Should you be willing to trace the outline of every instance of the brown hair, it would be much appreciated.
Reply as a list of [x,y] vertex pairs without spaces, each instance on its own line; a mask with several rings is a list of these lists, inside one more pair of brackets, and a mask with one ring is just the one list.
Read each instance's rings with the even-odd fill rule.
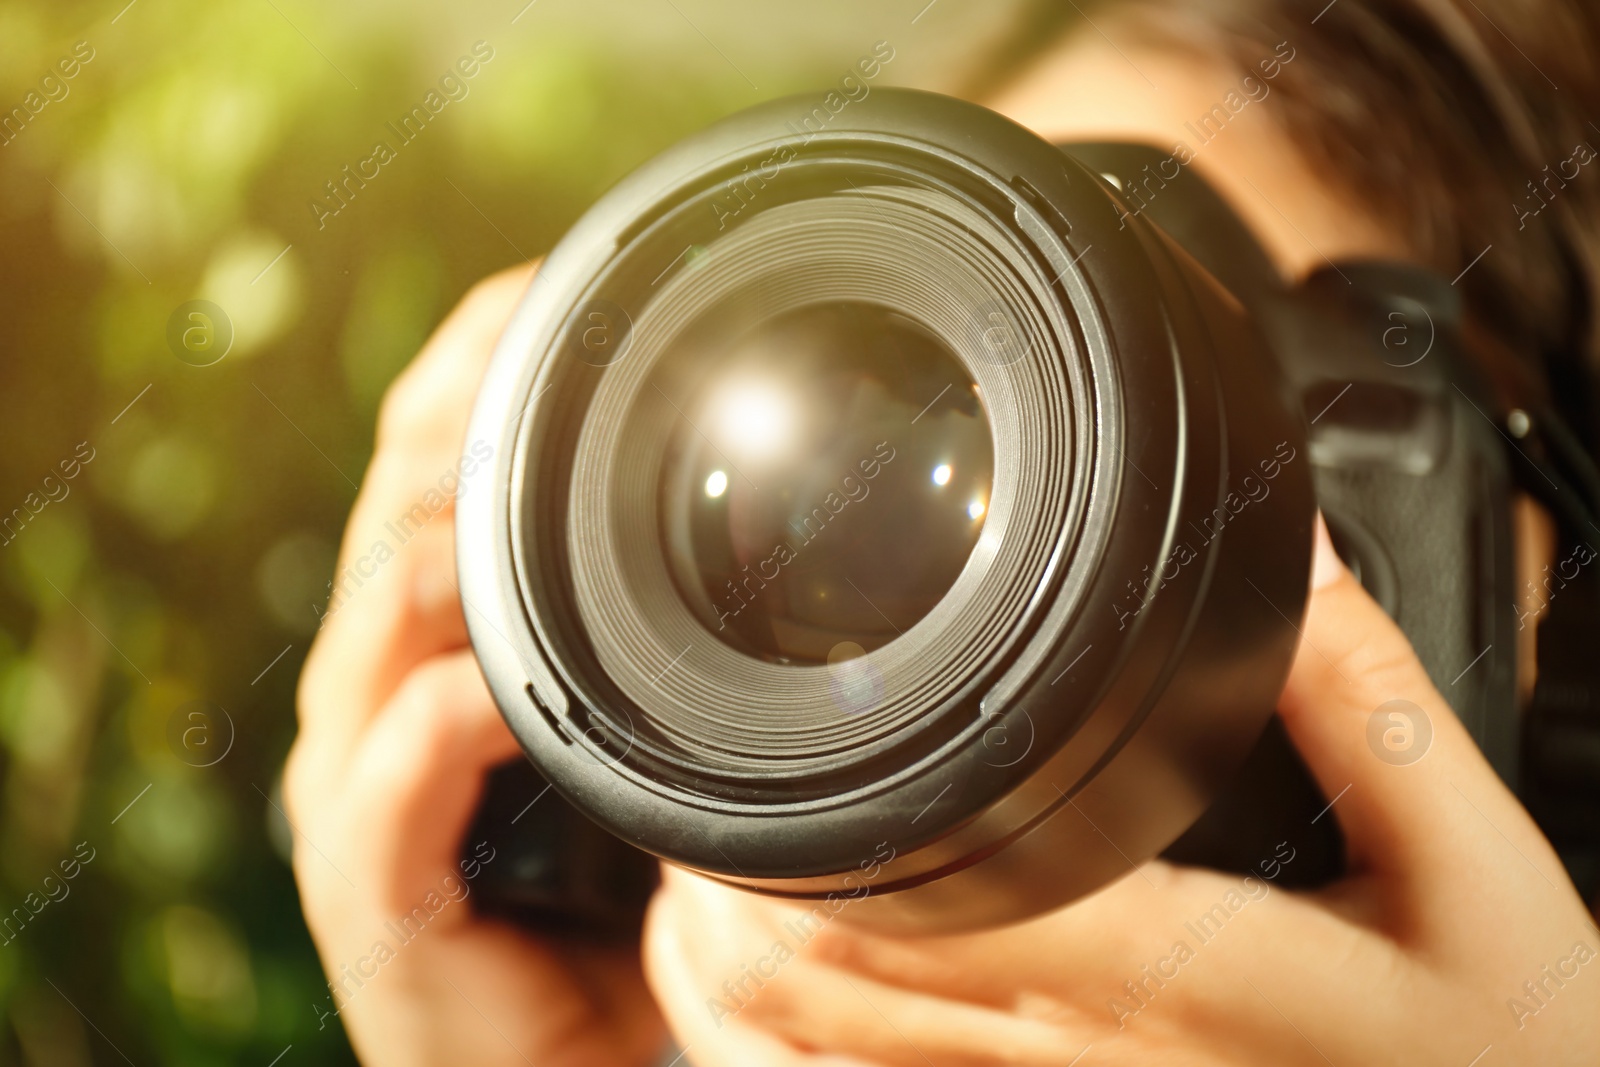
[[990,89],[1085,18],[1111,19],[1161,41],[1225,55],[1243,67],[1281,40],[1293,43],[1298,56],[1273,84],[1277,118],[1310,164],[1335,174],[1372,214],[1402,234],[1416,259],[1451,279],[1473,263],[1461,283],[1469,313],[1507,348],[1525,355],[1514,368],[1494,368],[1501,385],[1521,404],[1552,397],[1593,447],[1600,346],[1600,157],[1600,8],[1590,0],[1325,0],[1219,0],[1198,6],[1190,0],[1037,0],[1019,25],[1015,45],[988,74]]

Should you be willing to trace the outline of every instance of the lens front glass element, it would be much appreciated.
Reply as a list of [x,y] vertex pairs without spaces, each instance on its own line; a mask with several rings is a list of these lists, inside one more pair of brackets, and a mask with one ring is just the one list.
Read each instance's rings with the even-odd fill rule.
[[1029,621],[1064,530],[1073,525],[1087,425],[1071,416],[1088,400],[1070,345],[1073,323],[1048,274],[987,204],[904,171],[898,162],[842,163],[830,157],[788,167],[784,181],[725,229],[704,201],[688,202],[651,226],[583,304],[628,309],[628,349],[601,364],[563,346],[574,388],[539,408],[574,431],[537,459],[560,495],[525,502],[529,552],[553,550],[541,580],[571,587],[573,649],[594,658],[586,714],[610,717],[634,764],[681,769],[691,789],[712,778],[767,790],[779,765],[788,795],[834,796],[853,781],[851,768],[920,746],[936,746],[976,723],[969,699]]
[[661,543],[679,591],[703,623],[722,640],[741,651],[774,662],[823,663],[872,651],[916,625],[952,587],[979,539],[993,486],[994,460],[990,426],[974,383],[950,349],[912,320],[873,303],[831,302],[794,309],[726,340],[715,352],[690,354],[709,363],[667,447],[660,488]]

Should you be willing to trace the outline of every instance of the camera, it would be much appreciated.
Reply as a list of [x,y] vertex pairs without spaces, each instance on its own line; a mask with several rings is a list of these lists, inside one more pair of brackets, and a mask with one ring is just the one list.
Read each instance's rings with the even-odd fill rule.
[[[658,857],[750,891],[800,900],[890,932],[955,931],[1015,921],[1081,897],[1155,855],[1247,871],[1293,836],[1292,884],[1331,879],[1343,863],[1334,819],[1272,717],[1307,605],[1314,516],[1320,505],[1342,556],[1411,638],[1430,673],[1508,782],[1518,770],[1508,461],[1463,347],[1459,299],[1445,280],[1403,264],[1342,263],[1288,286],[1219,196],[1172,157],[1138,144],[1053,145],[984,108],[933,94],[881,88],[815,130],[796,120],[813,106],[803,97],[761,104],[667,150],[606,193],[551,253],[497,346],[467,436],[497,443],[486,486],[458,503],[458,570],[472,641],[488,683],[530,761],[497,773],[479,823],[520,838],[494,892],[502,908],[570,931],[634,928]],[[1456,692],[1446,683],[1471,661],[1474,685]]]

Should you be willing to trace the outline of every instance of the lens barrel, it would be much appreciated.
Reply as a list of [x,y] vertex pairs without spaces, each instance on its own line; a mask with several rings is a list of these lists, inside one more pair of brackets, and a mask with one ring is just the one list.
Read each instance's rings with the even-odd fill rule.
[[467,437],[495,446],[485,485],[458,501],[458,566],[472,641],[502,712],[539,770],[580,810],[637,847],[722,880],[894,930],[957,930],[1020,919],[1089,892],[1161,850],[1193,822],[1260,735],[1286,675],[1306,599],[1314,508],[1302,417],[1239,303],[1104,180],[1026,130],[977,106],[926,93],[880,89],[834,113],[803,97],[762,104],[677,145],[625,179],[587,213],[548,258],[497,347]]

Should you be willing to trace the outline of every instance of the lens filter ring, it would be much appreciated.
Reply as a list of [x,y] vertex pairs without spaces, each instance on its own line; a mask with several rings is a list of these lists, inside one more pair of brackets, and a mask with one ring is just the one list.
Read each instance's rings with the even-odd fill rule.
[[[942,713],[977,717],[957,699],[1022,622],[1062,533],[1071,493],[1073,327],[1015,234],[971,202],[937,186],[878,183],[856,163],[829,193],[773,206],[704,248],[695,267],[673,274],[634,315],[629,358],[608,371],[594,390],[577,443],[567,532],[579,612],[601,667],[652,729],[639,732],[639,747],[695,777],[799,780],[876,760]],[[694,415],[689,409],[694,380],[714,370],[717,338],[797,309],[845,302],[882,308],[918,324],[956,354],[981,399],[993,435],[994,479],[977,545],[947,595],[897,639],[851,666],[766,663],[725,645],[689,610],[655,541],[665,444]],[[1021,337],[1032,358],[995,359],[991,342],[998,308],[1005,308],[1011,338]],[[866,678],[874,700],[839,701],[845,674]],[[913,419],[925,418],[949,397],[936,390]]]

